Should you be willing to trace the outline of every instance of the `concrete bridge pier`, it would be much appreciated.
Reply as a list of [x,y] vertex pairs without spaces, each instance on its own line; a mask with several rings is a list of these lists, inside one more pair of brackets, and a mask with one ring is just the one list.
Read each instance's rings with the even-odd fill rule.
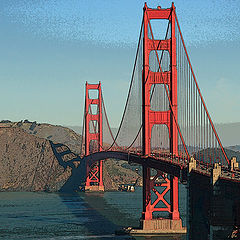
[[196,161],[193,159],[190,160],[187,179],[187,240],[197,240],[208,239],[209,226],[208,221],[208,214],[210,207],[210,203],[209,199],[210,193],[209,182],[209,178],[196,172]]
[[204,175],[197,172],[195,166],[189,167],[187,189],[187,226],[188,230],[187,237],[188,240],[200,240],[204,239],[209,240],[226,240],[232,233],[235,227],[240,229],[240,184],[236,182],[224,179],[224,175],[221,168],[217,163],[211,171],[211,175],[207,174]]
[[235,226],[238,230],[240,227],[240,217],[239,213],[240,207],[240,184],[233,181],[231,182],[224,179],[221,172],[221,167],[215,164],[213,171],[212,169],[211,188],[211,202],[209,214],[210,214],[209,219],[210,230],[209,239],[211,240],[220,239],[226,239],[231,236]]

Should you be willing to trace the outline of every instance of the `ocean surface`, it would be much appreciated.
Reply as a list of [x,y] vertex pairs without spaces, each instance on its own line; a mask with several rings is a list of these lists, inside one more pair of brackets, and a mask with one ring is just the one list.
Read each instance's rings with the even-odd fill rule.
[[[146,237],[142,237],[134,238],[130,236],[121,236],[115,235],[115,230],[129,226],[138,227],[142,209],[142,189],[137,187],[135,192],[116,192],[94,193],[81,193],[71,194],[49,193],[27,192],[0,192],[0,239],[13,240],[17,239],[21,240],[28,239],[64,240],[91,239],[166,239],[170,240],[177,239],[185,240],[185,237],[156,237],[152,238]],[[180,208],[180,212],[184,225],[186,225],[186,188],[180,184],[180,194],[179,198]]]

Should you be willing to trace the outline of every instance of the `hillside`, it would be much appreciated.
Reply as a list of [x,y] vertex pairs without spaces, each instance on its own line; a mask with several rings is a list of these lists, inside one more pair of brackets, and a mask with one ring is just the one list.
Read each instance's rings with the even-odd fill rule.
[[58,162],[52,151],[49,141],[44,139],[38,138],[27,133],[23,129],[11,127],[9,128],[0,128],[0,191],[43,191],[47,189],[51,191],[58,191],[64,184],[71,174],[70,168],[64,169]]
[[27,132],[28,133],[36,136],[42,138],[67,145],[72,151],[78,154],[80,154],[82,137],[78,134],[72,130],[66,127],[63,127],[59,125],[53,125],[45,123],[37,123],[36,121],[32,122],[28,121],[29,120],[26,120],[22,121],[16,122],[4,121],[0,122],[0,126],[11,127],[17,127],[21,128]]
[[[1,136],[0,137],[0,167],[2,171],[0,183],[0,190],[23,191],[40,191],[47,190],[51,191],[68,190],[77,190],[84,180],[85,176],[84,167],[81,168],[81,159],[76,153],[80,153],[81,143],[81,136],[77,134],[73,131],[65,127],[46,124],[41,124],[25,120],[15,123],[7,121],[0,123]],[[109,159],[104,161],[103,176],[106,190],[118,190],[118,184],[127,184],[134,183],[139,175],[132,171],[123,167],[117,160]],[[63,156],[57,153],[63,149],[67,149],[71,152]],[[53,176],[59,176],[60,178]]]
[[[84,179],[84,167],[81,167],[81,160],[79,156],[81,145],[81,135],[66,127],[58,126],[45,123],[42,124],[25,120],[19,122],[1,121],[0,126],[0,190],[5,191],[42,191],[47,190],[51,191],[68,190],[78,190]],[[106,190],[117,190],[119,184],[133,184],[138,178],[138,184],[142,185],[141,170],[138,175],[135,170],[136,166],[132,167],[125,162],[109,159],[104,162],[103,177]],[[237,156],[238,161],[240,161],[240,145],[235,144],[226,148],[228,156]],[[63,156],[57,156],[58,149],[69,149],[70,153]],[[56,146],[55,153],[52,146]]]
[[230,159],[233,157],[237,157],[237,161],[240,162],[240,151],[237,151],[227,148],[225,150],[228,157]]
[[234,146],[230,146],[226,148],[232,150],[236,152],[240,152],[240,145],[236,145]]

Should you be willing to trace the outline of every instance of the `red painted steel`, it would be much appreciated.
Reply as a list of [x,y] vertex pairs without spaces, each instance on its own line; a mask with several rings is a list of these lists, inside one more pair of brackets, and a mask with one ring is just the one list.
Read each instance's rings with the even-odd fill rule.
[[[144,27],[143,50],[143,66],[142,95],[143,137],[143,151],[144,155],[149,156],[151,153],[151,135],[152,127],[156,124],[163,124],[167,126],[169,131],[170,153],[178,157],[178,137],[177,114],[178,109],[177,104],[177,80],[176,57],[175,17],[175,9],[174,5],[168,9],[162,9],[159,7],[156,9],[149,9],[145,3],[144,12]],[[150,168],[143,166],[143,219],[148,220],[153,218],[153,212],[161,211],[165,211],[169,212],[172,219],[176,220],[180,219],[178,207],[178,177],[172,177],[169,179],[159,172],[152,178]],[[151,88],[153,84],[163,84],[168,86],[170,94],[170,99],[171,109],[167,111],[152,111],[150,99]],[[168,50],[170,57],[171,71],[162,73],[158,72],[154,73],[149,70],[149,56],[151,51],[155,51],[158,50]],[[168,19],[171,23],[171,39],[167,40],[158,40],[150,39],[148,35],[148,27],[151,28],[150,21],[152,19]],[[161,193],[154,182],[160,177],[164,177],[165,182],[160,186],[165,188]],[[170,203],[167,203],[165,198],[167,193],[170,189]],[[152,192],[154,192],[156,198],[153,202],[151,198]],[[161,202],[166,207],[158,207],[157,204]]]
[[[100,84],[90,84],[86,81],[86,88],[85,111],[85,155],[87,155],[91,154],[90,149],[90,145],[91,141],[96,141],[97,143],[96,149],[94,149],[94,152],[98,151],[96,152],[102,151],[102,99],[101,86],[101,82],[98,83]],[[103,181],[103,160],[99,160],[96,164],[95,162],[91,167],[87,162],[86,171],[87,176],[86,181],[86,188],[89,188],[91,186],[100,186],[98,187],[102,189],[104,188]],[[98,98],[94,99],[90,99],[89,94],[89,90],[97,90],[98,92]],[[96,114],[92,114],[91,110],[90,109],[92,104],[98,105],[97,106],[98,110]],[[94,131],[94,133],[90,133],[90,129],[89,125],[92,123],[92,127]],[[95,121],[98,125],[98,127],[91,122],[91,121]]]
[[[181,72],[177,75],[177,50],[182,49],[177,46],[176,34],[180,34],[185,52],[189,63],[190,69],[185,70],[185,66],[182,67],[184,74],[190,75],[190,70],[193,75],[193,79],[196,85],[196,90],[187,81],[187,98],[186,105],[188,110],[190,110],[191,103],[197,104],[196,115],[192,121],[188,115],[186,120],[190,122],[182,127],[189,128],[195,121],[195,117],[198,117],[195,127],[199,125],[205,127],[205,118],[202,119],[202,103],[210,122],[211,126],[224,155],[227,161],[227,157],[210,117],[196,81],[177,20],[174,4],[169,9],[161,9],[161,7],[154,9],[148,8],[145,3],[143,21],[140,33],[139,43],[141,42],[143,28],[143,61],[142,84],[142,124],[137,135],[132,143],[128,146],[124,146],[118,145],[116,140],[122,127],[124,121],[133,82],[133,74],[127,99],[120,125],[115,138],[114,138],[109,125],[107,116],[106,120],[113,142],[111,146],[104,152],[102,147],[103,143],[102,136],[102,105],[103,107],[103,114],[107,115],[105,109],[101,89],[101,83],[97,84],[86,84],[85,123],[85,154],[89,161],[87,165],[87,172],[86,187],[95,186],[99,186],[103,187],[102,170],[102,159],[106,158],[110,156],[128,161],[142,164],[143,168],[143,212],[142,216],[144,220],[149,220],[153,219],[153,213],[165,211],[170,214],[171,219],[176,220],[180,219],[179,211],[178,192],[178,178],[182,169],[186,167],[190,156],[182,134],[178,120],[181,122],[181,115],[178,116],[178,96],[177,91],[181,86]],[[167,126],[169,138],[170,153],[166,151],[160,152],[151,149],[151,142],[153,126],[158,124]],[[153,84],[163,84],[166,92],[167,99],[169,103],[169,110],[161,111],[155,111],[151,109],[151,92]],[[150,20],[166,19],[170,21],[171,32],[169,39],[162,40],[154,39]],[[169,52],[170,70],[163,72],[157,51],[161,50]],[[157,73],[150,70],[149,61],[150,53],[154,51],[160,68]],[[205,136],[205,131],[201,127],[199,133],[199,137],[196,141],[195,130],[193,138],[199,145],[196,149],[205,149],[205,145],[200,137]],[[142,151],[133,145],[142,129],[142,143],[143,147]],[[204,168],[209,167],[208,163],[200,162],[204,158],[201,152],[199,152],[198,167],[204,166]],[[94,99],[89,98],[89,90],[98,90],[98,97]],[[89,107],[92,103],[98,106],[98,110],[97,114],[93,115]],[[200,99],[195,101],[195,95],[190,96],[190,91],[199,91]],[[90,132],[89,126],[91,121],[98,122],[98,127],[93,126],[94,131]],[[179,147],[178,136],[187,155],[183,156]],[[135,70],[140,44],[138,44],[137,54],[135,60],[133,73]],[[94,140],[98,142],[93,150],[90,144]],[[213,141],[213,135],[209,134],[207,141]],[[215,157],[211,155],[209,157],[211,165]],[[166,201],[166,196],[169,192],[170,197],[170,201]],[[155,175],[151,172],[151,168],[155,169]],[[168,178],[162,171],[171,175]],[[194,97],[194,101],[188,100]],[[188,132],[186,138],[189,139]],[[151,196],[155,194],[155,199]],[[189,75],[186,80],[190,79]],[[215,143],[211,146],[215,147]]]
[[179,30],[180,35],[186,55],[193,77],[195,83],[200,97],[205,110],[208,118],[210,122],[212,129],[216,137],[220,147],[225,159],[229,165],[230,162],[227,156],[220,139],[215,128],[209,113],[207,109],[206,104],[201,93],[200,89],[196,80],[196,79],[190,60],[188,54],[182,34],[178,20],[177,16],[175,15],[177,26]]

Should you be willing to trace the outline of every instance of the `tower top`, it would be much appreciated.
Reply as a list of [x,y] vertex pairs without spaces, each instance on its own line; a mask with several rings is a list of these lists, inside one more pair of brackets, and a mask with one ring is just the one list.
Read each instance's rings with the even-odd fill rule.
[[[152,9],[154,8],[150,8],[147,6],[147,2],[144,3],[144,9],[143,7],[144,10],[148,9]],[[175,6],[173,1],[172,4],[171,8],[174,9],[175,9]],[[161,6],[157,6],[156,10],[157,8],[159,10],[163,8]]]

